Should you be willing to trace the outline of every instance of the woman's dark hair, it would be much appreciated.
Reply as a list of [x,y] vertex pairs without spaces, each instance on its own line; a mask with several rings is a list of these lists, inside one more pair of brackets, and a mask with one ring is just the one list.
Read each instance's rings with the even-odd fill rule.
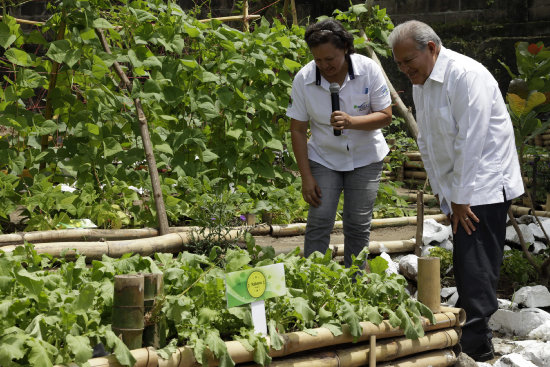
[[348,50],[347,55],[351,54],[355,52],[353,44],[354,39],[353,35],[346,31],[339,21],[330,18],[308,26],[305,33],[305,41],[310,49],[329,42],[339,49]]

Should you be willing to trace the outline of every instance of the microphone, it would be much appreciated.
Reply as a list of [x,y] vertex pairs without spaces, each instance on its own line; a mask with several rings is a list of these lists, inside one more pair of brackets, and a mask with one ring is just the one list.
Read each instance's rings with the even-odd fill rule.
[[[340,110],[339,98],[339,94],[340,86],[338,83],[330,83],[329,88],[329,90],[331,94],[331,98],[332,110],[333,112],[339,110]],[[334,136],[340,136],[341,134],[341,130],[333,129]]]

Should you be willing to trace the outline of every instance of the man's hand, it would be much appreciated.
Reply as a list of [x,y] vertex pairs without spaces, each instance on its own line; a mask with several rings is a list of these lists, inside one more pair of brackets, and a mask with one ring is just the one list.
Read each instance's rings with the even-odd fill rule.
[[471,210],[469,204],[457,204],[453,202],[451,203],[452,211],[451,219],[453,234],[456,234],[459,222],[465,230],[468,235],[471,235],[472,232],[476,230],[473,222],[479,223],[479,220],[475,214]]
[[308,177],[302,177],[302,194],[305,201],[314,207],[318,207],[321,203],[321,197],[322,195],[321,190],[313,176]]
[[349,129],[350,128],[352,124],[351,119],[352,121],[352,116],[351,116],[345,112],[341,111],[334,111],[333,113],[332,111],[330,122],[333,128],[337,130]]

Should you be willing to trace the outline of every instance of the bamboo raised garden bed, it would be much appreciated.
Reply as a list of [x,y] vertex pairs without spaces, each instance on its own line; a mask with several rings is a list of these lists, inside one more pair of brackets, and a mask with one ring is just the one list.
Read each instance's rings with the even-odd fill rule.
[[[327,328],[319,328],[312,330],[316,335],[300,331],[283,334],[284,345],[280,350],[270,349],[270,355],[273,359],[271,366],[283,367],[290,366],[309,366],[323,362],[322,366],[362,366],[367,364],[371,355],[371,338],[376,337],[375,354],[377,362],[396,361],[386,366],[452,366],[456,361],[455,351],[461,335],[460,329],[464,324],[466,317],[463,309],[440,306],[440,313],[434,314],[436,323],[431,325],[428,320],[423,319],[424,337],[414,340],[405,338],[402,329],[391,326],[388,320],[384,320],[378,325],[368,322],[361,322],[362,335],[355,343],[349,329],[344,326],[342,335],[335,336]],[[167,360],[160,358],[153,348],[143,348],[132,350],[132,354],[137,361],[135,367],[198,367],[191,348],[186,346],[177,348],[176,352]],[[239,341],[226,341],[226,347],[235,364],[242,366],[253,366],[254,352],[246,349]],[[95,358],[88,361],[91,367],[116,367],[121,366],[113,355],[106,357]],[[218,366],[218,361],[210,354],[209,367]]]

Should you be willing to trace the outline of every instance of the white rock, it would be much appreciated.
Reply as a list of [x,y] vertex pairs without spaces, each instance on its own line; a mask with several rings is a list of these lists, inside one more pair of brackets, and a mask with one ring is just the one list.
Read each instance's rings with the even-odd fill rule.
[[430,244],[431,242],[435,242],[440,243],[449,238],[452,234],[451,226],[446,226],[439,223],[430,217],[429,219],[424,220],[423,226],[423,244],[426,245]]
[[516,292],[514,296],[514,301],[521,305],[528,307],[546,307],[550,306],[550,293],[546,287],[542,285],[538,285],[536,286],[529,286],[523,287]]
[[530,332],[527,336],[530,339],[536,339],[548,342],[549,340],[550,342],[550,319],[543,324],[539,326]]
[[450,306],[454,307],[458,301],[459,296],[457,291],[447,300],[447,302]]
[[533,247],[532,251],[534,254],[538,254],[547,249],[547,247],[544,243],[539,241],[535,241],[533,245]]
[[418,268],[418,257],[412,253],[401,258],[399,262],[399,267],[400,273],[409,279],[413,280],[417,280]]
[[[519,227],[522,234],[523,238],[526,243],[534,243],[535,239],[534,235],[526,224],[519,224],[518,227]],[[519,237],[514,227],[509,225],[506,229],[506,241],[512,242],[513,243],[520,244]]]
[[512,248],[510,246],[506,245],[504,247],[504,251],[510,251]]
[[550,343],[537,342],[537,343],[526,348],[520,354],[526,359],[538,366],[545,367],[550,366]]
[[489,321],[489,327],[494,331],[520,336],[527,336],[530,332],[550,319],[550,314],[538,308],[526,308],[518,311],[514,311],[499,309],[492,315]]
[[497,360],[493,365],[493,367],[536,367],[538,366],[527,360],[521,355],[516,353],[512,353],[504,356]]
[[503,299],[497,299],[499,309],[512,310],[512,311],[517,310],[519,309],[518,304],[509,300]]
[[488,363],[484,362],[477,362],[477,367],[492,367],[492,365]]
[[528,227],[531,231],[536,239],[544,239],[545,237],[543,232],[540,226],[536,223],[532,223],[528,225]]
[[[492,340],[493,345],[494,349],[496,355],[504,355],[516,352],[518,352],[518,347],[515,343],[515,342],[510,340],[498,338],[499,337],[493,337]],[[523,348],[520,349],[523,350]]]
[[457,288],[455,287],[446,287],[441,289],[441,297],[445,299],[457,292]]
[[379,255],[388,262],[388,267],[385,271],[387,275],[395,274],[399,274],[399,265],[393,261],[389,255],[385,252],[383,252]]
[[447,239],[440,243],[439,247],[440,247],[449,251],[453,251],[453,242],[451,240]]

